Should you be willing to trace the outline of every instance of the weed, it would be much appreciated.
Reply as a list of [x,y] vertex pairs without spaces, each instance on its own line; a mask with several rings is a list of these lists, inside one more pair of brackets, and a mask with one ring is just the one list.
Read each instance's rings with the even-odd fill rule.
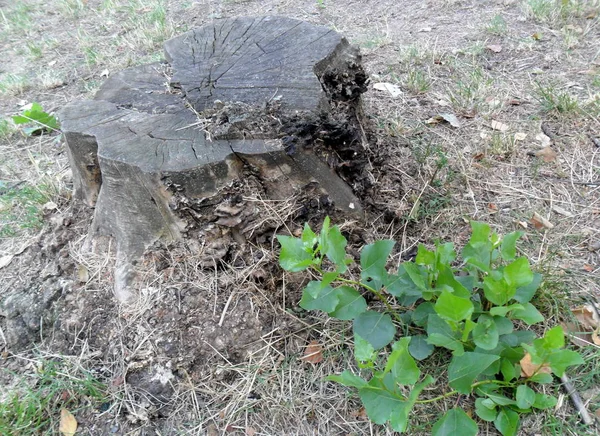
[[[541,275],[531,271],[528,258],[517,256],[516,242],[523,234],[515,231],[501,238],[485,223],[471,222],[472,236],[462,251],[461,269],[453,268],[457,255],[453,244],[436,242],[434,251],[420,245],[414,261],[402,263],[396,271],[388,272],[386,265],[396,242],[392,240],[381,240],[363,247],[360,254],[360,279],[346,278],[346,272],[354,260],[346,254],[347,241],[337,226],[331,227],[327,217],[318,235],[306,223],[301,237],[277,236],[281,246],[279,260],[281,267],[290,272],[313,271],[313,280],[304,288],[300,305],[304,310],[320,310],[339,320],[353,321],[354,355],[360,370],[358,375],[349,370],[326,378],[357,390],[369,418],[376,424],[388,424],[396,432],[407,432],[412,409],[419,404],[428,404],[461,395],[474,396],[474,414],[482,421],[491,422],[503,436],[517,435],[522,415],[554,407],[558,400],[554,396],[538,392],[534,388],[553,382],[553,376],[561,377],[569,366],[584,364],[584,359],[577,352],[565,349],[565,334],[561,326],[552,327],[540,338],[529,327],[546,320],[532,302],[542,280]],[[433,355],[438,351],[453,353],[450,362],[444,366],[450,390],[435,398],[420,399],[421,393],[437,381],[431,374],[422,375],[419,363]],[[437,436],[452,434],[475,435],[479,432],[477,423],[460,406],[449,410],[433,424],[432,435]],[[370,307],[362,293],[370,294],[380,304],[380,310]],[[397,340],[398,327],[402,333]]]
[[29,127],[23,127],[22,129],[25,134],[29,136],[43,133],[44,132],[53,132],[59,130],[59,124],[56,118],[51,114],[45,112],[40,104],[34,102],[23,107],[21,114],[12,117],[13,121],[16,125],[29,125]]
[[405,80],[404,85],[407,89],[416,94],[421,94],[425,93],[430,90],[431,84],[431,79],[428,73],[418,70],[411,69],[407,75]]
[[492,19],[485,29],[488,33],[499,36],[507,34],[508,27],[506,22],[502,15],[496,14]]
[[87,372],[80,370],[75,370],[64,362],[43,360],[38,366],[38,370],[32,379],[22,381],[14,392],[6,396],[0,404],[0,435],[24,435],[55,434],[56,428],[56,417],[60,415],[60,409],[64,407],[73,410],[77,410],[90,407],[92,401],[97,403],[106,401],[106,387]]
[[580,106],[577,98],[565,91],[558,90],[555,86],[551,85],[544,86],[538,82],[535,83],[537,87],[535,97],[540,103],[544,112],[553,112],[563,114],[576,113],[580,111]]
[[10,237],[17,236],[21,231],[30,229],[35,230],[39,229],[43,224],[43,214],[42,207],[49,199],[53,188],[48,185],[31,186],[27,184],[23,186],[8,186],[5,182],[0,182],[0,225],[0,237]]
[[37,59],[42,57],[42,48],[35,42],[31,41],[27,41],[26,44],[29,51],[29,54],[32,59]]
[[485,92],[492,82],[491,80],[487,78],[483,70],[480,66],[476,65],[470,68],[466,71],[464,66],[458,71],[459,75],[456,81],[449,86],[448,93],[448,97],[453,106],[459,111],[470,112],[478,110],[485,97]]
[[8,138],[14,134],[17,130],[14,124],[12,123],[8,120],[4,119],[0,119],[0,138],[4,139]]
[[0,95],[4,94],[9,95],[18,95],[22,94],[25,90],[29,88],[30,84],[26,77],[24,76],[9,73],[2,76],[0,76]]

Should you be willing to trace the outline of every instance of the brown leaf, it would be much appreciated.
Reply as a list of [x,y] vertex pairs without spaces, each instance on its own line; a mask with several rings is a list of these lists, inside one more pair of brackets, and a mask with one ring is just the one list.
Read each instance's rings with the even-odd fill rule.
[[485,47],[489,50],[495,53],[500,53],[502,50],[502,46],[494,44],[492,44]]
[[535,156],[541,158],[545,162],[551,162],[555,161],[557,157],[557,153],[549,146],[547,146],[539,150],[534,153]]
[[317,364],[323,361],[323,355],[322,353],[323,349],[317,340],[312,340],[308,345],[305,350],[304,354],[301,360],[313,364]]
[[246,436],[255,436],[257,432],[253,427],[247,427],[245,431],[246,432]]
[[498,206],[494,203],[489,203],[488,206],[488,212],[491,213],[497,213],[498,211]]
[[600,337],[597,336],[600,329],[600,316],[594,306],[590,304],[586,304],[572,309],[571,311],[575,318],[575,322],[567,322],[563,324],[565,330],[573,343],[579,346],[588,346],[592,343],[600,346]]
[[77,429],[78,424],[74,416],[66,409],[62,407],[61,411],[61,415],[59,427],[59,432],[64,436],[73,436]]
[[532,363],[530,354],[526,353],[520,362],[521,370],[521,377],[530,377],[537,373],[544,373],[551,374],[551,369],[547,364],[537,365]]
[[491,127],[493,130],[497,130],[502,132],[506,132],[509,128],[509,126],[501,122],[494,120],[492,120],[491,123]]
[[530,220],[531,224],[538,230],[552,229],[554,226],[550,221],[540,215],[536,212],[534,212],[534,214]]
[[531,35],[532,39],[533,39],[537,41],[541,39],[542,38],[542,34],[538,32],[536,32]]
[[584,264],[583,267],[583,269],[587,272],[592,272],[594,271],[594,267],[593,266],[588,264]]

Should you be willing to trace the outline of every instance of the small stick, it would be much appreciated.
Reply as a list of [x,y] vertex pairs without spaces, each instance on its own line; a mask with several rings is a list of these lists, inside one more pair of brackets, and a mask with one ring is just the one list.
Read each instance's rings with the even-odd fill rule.
[[583,421],[587,425],[592,425],[594,422],[594,420],[589,413],[578,392],[576,391],[574,386],[571,382],[565,372],[561,377],[562,382],[566,392],[570,397],[575,407],[579,413]]

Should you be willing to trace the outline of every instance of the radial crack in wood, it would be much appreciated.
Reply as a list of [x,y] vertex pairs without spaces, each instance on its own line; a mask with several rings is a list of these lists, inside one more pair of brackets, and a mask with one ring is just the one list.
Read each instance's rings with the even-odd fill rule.
[[[104,235],[116,238],[117,252],[115,294],[124,302],[134,296],[131,286],[135,275],[135,263],[146,249],[157,240],[178,240],[199,223],[191,223],[182,206],[198,221],[206,204],[222,202],[219,192],[250,174],[258,180],[271,199],[285,199],[304,187],[313,184],[338,208],[356,213],[361,211],[359,201],[348,184],[354,170],[364,164],[356,109],[367,80],[358,53],[345,39],[330,29],[283,17],[227,19],[195,29],[165,43],[166,64],[157,63],[127,69],[110,77],[91,101],[72,103],[62,110],[60,116],[74,178],[75,196],[95,208],[91,235]],[[214,215],[214,224],[237,229],[238,240],[244,240],[241,215],[231,218]]]

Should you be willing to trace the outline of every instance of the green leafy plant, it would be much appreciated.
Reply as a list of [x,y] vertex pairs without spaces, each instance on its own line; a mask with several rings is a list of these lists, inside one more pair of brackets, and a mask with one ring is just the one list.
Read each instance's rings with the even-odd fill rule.
[[29,136],[46,132],[59,131],[59,124],[57,119],[51,114],[45,112],[39,103],[34,102],[23,107],[21,114],[12,117],[13,121],[16,125],[29,125],[22,129],[25,134]]
[[[300,306],[307,310],[321,310],[338,319],[352,321],[354,340],[354,353],[360,372],[359,376],[348,369],[328,379],[356,389],[370,419],[377,424],[388,424],[397,432],[407,432],[411,409],[418,403],[429,403],[462,394],[474,398],[475,413],[480,420],[490,422],[505,436],[517,434],[521,414],[555,406],[557,398],[536,391],[535,386],[553,381],[552,374],[560,377],[568,366],[580,364],[584,361],[578,353],[565,349],[564,332],[560,326],[550,329],[540,338],[527,328],[545,319],[531,302],[541,282],[541,275],[533,272],[526,257],[517,257],[516,243],[522,232],[511,233],[501,238],[486,223],[473,222],[471,239],[462,251],[462,263],[456,263],[457,253],[452,243],[436,243],[433,251],[420,244],[415,260],[403,263],[391,272],[386,266],[395,243],[391,240],[382,240],[362,247],[358,268],[348,269],[355,261],[346,255],[347,242],[341,231],[326,218],[318,235],[306,224],[300,237],[278,236],[281,247],[279,262],[284,269],[291,272],[311,271],[314,278],[303,290]],[[426,359],[436,351],[452,354],[444,373],[450,390],[436,398],[419,399],[423,389],[436,382],[432,375],[423,375],[417,362]],[[462,409],[455,407],[442,416],[432,427],[432,435],[476,435],[478,424]],[[369,307],[364,295],[373,294],[382,310]],[[360,270],[360,279],[352,278],[356,271]]]

